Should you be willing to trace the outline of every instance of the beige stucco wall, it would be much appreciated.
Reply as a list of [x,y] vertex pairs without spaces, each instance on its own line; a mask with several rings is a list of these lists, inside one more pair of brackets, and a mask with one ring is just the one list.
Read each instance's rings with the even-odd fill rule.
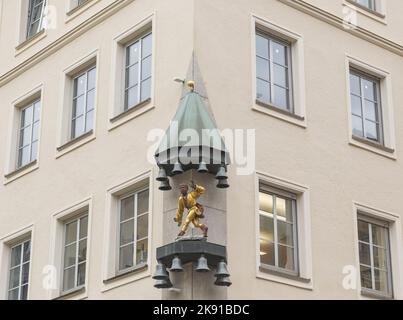
[[[238,176],[234,166],[230,169],[230,189],[226,192],[228,261],[233,284],[228,291],[228,299],[269,299],[362,298],[358,290],[345,290],[342,285],[344,265],[358,265],[354,201],[396,215],[400,232],[402,182],[403,116],[399,102],[403,100],[403,50],[397,50],[403,45],[402,24],[399,14],[403,9],[403,3],[393,0],[387,2],[387,25],[362,15],[364,28],[395,44],[392,50],[389,42],[383,44],[378,38],[371,43],[359,33],[351,33],[317,17],[307,6],[293,7],[277,0],[210,0],[175,0],[97,1],[72,20],[65,24],[66,1],[50,1],[58,10],[58,28],[47,31],[46,37],[21,52],[16,51],[18,33],[14,17],[18,15],[19,1],[2,0],[1,4],[0,49],[0,181],[5,174],[10,153],[9,140],[12,133],[11,122],[14,101],[38,85],[43,85],[39,165],[37,169],[9,183],[0,184],[0,239],[33,224],[33,249],[29,298],[44,299],[51,297],[42,287],[42,268],[51,262],[53,215],[90,196],[92,200],[87,291],[79,298],[102,299],[161,299],[161,292],[152,287],[153,281],[150,276],[155,266],[155,248],[163,244],[164,199],[153,179],[157,170],[147,161],[146,152],[150,144],[146,139],[148,131],[153,128],[166,128],[175,111],[182,93],[181,85],[172,81],[173,77],[186,75],[193,50],[197,56],[210,104],[219,128],[256,128],[256,172],[304,186],[309,190],[310,235],[312,255],[304,258],[312,267],[312,283],[306,287],[257,278],[256,217],[256,175]],[[252,47],[254,37],[252,15],[299,34],[303,38],[306,98],[306,128],[254,111],[253,80],[254,53]],[[105,234],[107,190],[150,170],[152,171],[152,220],[149,270],[114,288],[104,285]],[[346,53],[390,72],[394,115],[396,160],[350,145],[346,74]],[[153,93],[150,110],[114,129],[109,129],[110,96],[114,81],[112,75],[113,39],[150,16],[153,24],[154,50]],[[57,159],[58,120],[62,95],[63,70],[94,50],[98,53],[98,74],[95,139]],[[395,298],[403,298],[403,290],[399,281],[403,275],[402,250],[394,250],[397,254],[392,255]],[[308,2],[341,17],[342,1],[313,0]],[[91,17],[102,12],[98,21],[92,22]],[[403,247],[399,237],[395,248]]]

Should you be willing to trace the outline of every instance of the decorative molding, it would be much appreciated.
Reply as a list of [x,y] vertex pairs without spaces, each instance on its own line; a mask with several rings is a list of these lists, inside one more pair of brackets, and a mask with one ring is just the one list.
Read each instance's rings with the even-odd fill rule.
[[0,75],[0,87],[5,85],[17,77],[28,69],[32,68],[34,66],[75,39],[117,12],[135,0],[115,0],[115,1],[95,14],[85,21],[63,35],[15,67],[4,74]]

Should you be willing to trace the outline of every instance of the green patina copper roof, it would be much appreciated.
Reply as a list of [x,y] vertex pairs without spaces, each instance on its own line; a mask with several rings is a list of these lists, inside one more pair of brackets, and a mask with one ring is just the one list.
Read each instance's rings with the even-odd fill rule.
[[[215,123],[205,106],[204,102],[199,94],[195,92],[189,92],[184,96],[172,121],[163,138],[159,147],[156,152],[157,155],[169,149],[184,146],[199,146],[212,148],[226,152],[226,149],[223,141]],[[186,132],[191,131],[186,129],[191,129],[197,132],[197,141],[193,141],[187,136]],[[180,137],[181,134],[185,136],[181,140]]]

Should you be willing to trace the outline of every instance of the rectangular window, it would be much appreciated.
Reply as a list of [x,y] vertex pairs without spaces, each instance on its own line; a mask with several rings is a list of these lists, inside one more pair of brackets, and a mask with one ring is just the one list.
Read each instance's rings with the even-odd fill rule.
[[73,0],[73,3],[72,8],[74,8],[80,6],[82,4],[83,4],[89,0]]
[[77,288],[83,287],[85,284],[86,271],[87,251],[88,216],[89,215],[85,215],[68,222],[64,226],[64,237],[63,282],[63,292],[67,292]]
[[266,188],[261,187],[259,195],[259,206],[260,250],[260,264],[272,267],[276,270],[297,275],[298,273],[297,251],[296,212],[296,196],[285,192],[273,190],[273,192]]
[[281,109],[291,112],[294,112],[292,102],[292,92],[291,85],[292,81],[291,68],[291,44],[285,41],[260,33],[256,33],[256,84],[257,100],[263,103],[269,104]]
[[27,34],[27,39],[31,38],[33,36],[42,30],[44,25],[43,21],[44,17],[44,13],[46,5],[46,0],[30,0],[29,3],[28,13]]
[[148,241],[149,199],[149,189],[145,189],[120,199],[119,230],[119,271],[125,270],[130,268],[147,262],[148,250]]
[[125,102],[124,109],[127,110],[134,107],[140,103],[145,101],[151,97],[152,48],[152,34],[150,33],[145,35],[126,47],[125,80]]
[[354,70],[350,70],[350,90],[351,102],[352,124],[353,135],[365,139],[383,144],[383,132],[381,106],[380,87],[380,80],[373,77]]
[[368,10],[376,11],[376,0],[355,0],[356,3],[364,7],[370,9]]
[[21,114],[19,134],[18,152],[17,169],[22,167],[36,160],[37,158],[39,135],[40,111],[40,100],[36,100],[36,101],[30,104],[21,110]]
[[361,281],[361,286],[364,291],[374,292],[391,298],[392,294],[391,268],[390,257],[389,234],[389,228],[387,224],[382,224],[382,222],[376,223],[368,221],[362,218],[358,218],[358,225],[359,247],[359,254]]
[[72,122],[71,129],[71,139],[76,138],[92,130],[93,126],[95,102],[96,80],[96,68],[94,67],[74,78]]
[[27,300],[29,278],[30,258],[30,253],[31,241],[27,240],[16,245],[11,248],[10,265],[9,274],[8,297],[9,300]]

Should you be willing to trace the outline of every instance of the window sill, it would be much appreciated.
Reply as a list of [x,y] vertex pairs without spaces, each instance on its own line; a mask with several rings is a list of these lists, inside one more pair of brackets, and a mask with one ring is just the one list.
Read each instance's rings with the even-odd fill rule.
[[259,268],[257,277],[266,280],[268,280],[288,285],[305,289],[309,290],[313,290],[312,279],[305,278],[297,275],[290,274],[286,272],[282,272],[281,270],[275,270],[268,266],[264,265],[260,265]]
[[38,161],[39,160],[34,160],[28,164],[13,171],[9,173],[4,176],[6,180],[5,184],[7,184],[31,172],[39,168]]
[[107,279],[103,281],[104,284],[108,284],[117,280],[125,278],[143,271],[149,268],[147,264],[142,264],[140,265],[139,265],[117,274],[117,275],[111,278]]
[[395,151],[395,149],[390,148],[375,142],[356,136],[352,135],[350,141],[350,145],[352,145],[372,152],[383,156],[392,159],[396,160]]
[[19,55],[21,53],[41,40],[45,37],[46,37],[46,29],[43,29],[37,33],[29,38],[20,43],[15,49],[15,56]]
[[91,130],[73,139],[58,147],[57,148],[58,155],[55,157],[58,158],[82,146],[92,141],[96,138],[94,130]]
[[91,7],[95,4],[101,0],[86,0],[86,1],[79,5],[78,5],[66,12],[66,20],[65,22],[67,23],[72,20],[79,15]]
[[87,291],[86,290],[85,286],[81,286],[83,287],[76,288],[67,292],[62,292],[61,295],[51,300],[64,300],[68,299],[72,297],[79,296],[77,295],[83,294]]
[[352,7],[355,9],[359,9],[357,11],[362,14],[366,16],[384,24],[386,24],[386,16],[385,14],[375,10],[370,9],[358,3],[353,0],[345,0],[345,1],[344,5]]
[[265,114],[276,118],[292,124],[305,128],[307,127],[305,117],[287,111],[276,107],[270,104],[267,104],[262,102],[256,99],[255,104],[252,108],[254,110]]
[[151,104],[151,98],[150,98],[119,114],[109,120],[111,126],[109,127],[109,131],[114,129],[135,118],[141,115],[154,108],[154,105]]
[[361,296],[368,298],[383,300],[394,300],[393,296],[384,295],[384,294],[373,291],[362,289],[361,292]]
[[106,292],[111,290],[128,284],[151,276],[150,268],[149,268],[148,264],[142,264],[137,266],[122,272],[122,273],[116,275],[103,281],[104,286],[101,292]]

